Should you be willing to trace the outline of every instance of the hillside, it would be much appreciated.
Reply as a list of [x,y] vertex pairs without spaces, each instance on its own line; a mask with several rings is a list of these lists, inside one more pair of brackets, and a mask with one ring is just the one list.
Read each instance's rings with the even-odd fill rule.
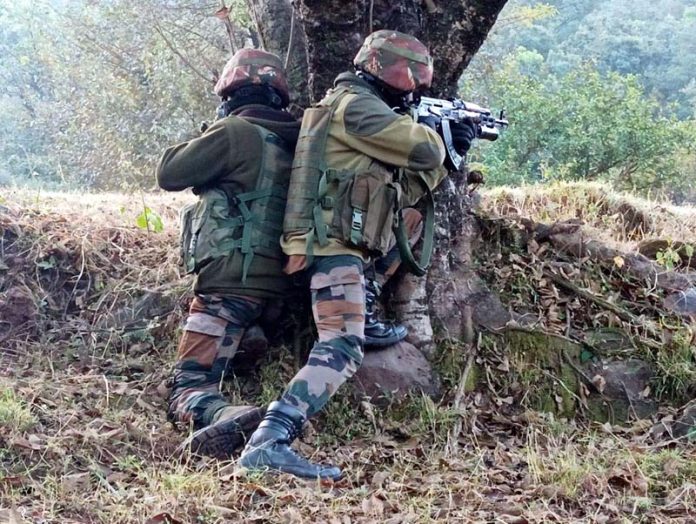
[[[332,485],[243,473],[232,464],[182,457],[176,449],[183,436],[164,419],[165,380],[173,361],[178,332],[190,295],[190,279],[181,277],[177,264],[176,212],[191,195],[70,194],[5,191],[0,204],[0,522],[392,522],[693,522],[696,517],[696,458],[686,401],[696,396],[695,319],[668,307],[675,289],[657,285],[665,280],[694,283],[688,246],[696,237],[696,210],[614,194],[600,185],[561,185],[542,188],[498,189],[482,194],[482,226],[489,241],[476,258],[482,276],[514,314],[513,334],[486,330],[471,348],[454,341],[442,342],[434,363],[443,380],[443,394],[434,399],[415,394],[406,399],[374,403],[353,400],[348,391],[339,394],[305,434],[301,450],[345,465],[346,479]],[[640,358],[656,371],[639,393],[651,409],[637,421],[638,404],[629,402],[625,424],[613,413],[596,423],[592,397],[611,410],[610,381],[594,385],[553,375],[553,367],[537,360],[532,335],[548,351],[549,342],[567,344],[558,353],[612,346],[601,362]],[[294,348],[276,347],[251,374],[237,377],[227,387],[231,397],[268,402],[299,364]],[[636,251],[658,238],[651,255],[661,261],[654,289],[636,284]],[[135,226],[145,204],[162,218],[163,230],[157,233]],[[589,339],[587,334],[610,332],[625,335],[631,348],[615,349],[616,341]],[[558,238],[580,232],[586,249],[575,256]],[[560,270],[572,287],[565,287],[548,275]],[[576,368],[578,363],[560,362],[559,369]]]

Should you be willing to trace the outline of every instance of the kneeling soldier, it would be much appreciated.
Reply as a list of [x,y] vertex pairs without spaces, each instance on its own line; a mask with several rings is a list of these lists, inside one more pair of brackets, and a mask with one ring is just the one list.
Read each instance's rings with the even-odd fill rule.
[[169,415],[174,421],[190,425],[196,430],[187,443],[193,452],[227,459],[245,441],[245,436],[256,428],[263,416],[262,408],[230,405],[220,393],[221,383],[246,329],[259,318],[268,300],[286,296],[292,287],[289,277],[283,273],[284,256],[279,243],[292,160],[300,125],[285,109],[290,101],[284,69],[278,57],[260,50],[244,49],[235,54],[226,65],[214,90],[223,100],[218,112],[219,119],[199,138],[171,147],[164,152],[157,171],[158,184],[165,190],[178,191],[192,187],[200,200],[182,211],[182,253],[187,271],[195,273],[194,297],[179,345],[169,402]]

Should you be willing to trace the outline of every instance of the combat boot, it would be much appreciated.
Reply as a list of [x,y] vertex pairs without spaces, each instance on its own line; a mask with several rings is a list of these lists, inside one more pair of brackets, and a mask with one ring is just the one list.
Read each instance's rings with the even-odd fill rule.
[[337,467],[312,463],[291,448],[291,444],[301,432],[305,419],[304,414],[293,406],[282,401],[275,401],[270,404],[263,420],[251,437],[240,457],[239,464],[243,467],[253,470],[268,470],[287,473],[303,478],[339,480],[343,472]]
[[373,280],[368,279],[366,282],[365,317],[365,327],[364,332],[366,348],[385,347],[396,343],[406,338],[408,332],[405,326],[389,322],[384,322],[379,319],[376,311],[377,299],[379,292],[378,284]]
[[180,447],[182,451],[189,451],[193,454],[201,456],[209,456],[221,460],[227,460],[231,458],[233,453],[243,446],[262,420],[264,415],[264,409],[252,406],[233,406],[227,405],[217,410],[212,418],[212,423],[193,433]]

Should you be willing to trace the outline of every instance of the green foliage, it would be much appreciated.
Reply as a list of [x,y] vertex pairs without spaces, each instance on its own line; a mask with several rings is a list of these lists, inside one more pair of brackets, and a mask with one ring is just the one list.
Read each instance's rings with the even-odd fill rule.
[[164,228],[161,216],[145,205],[142,213],[136,218],[136,226],[141,229],[158,233],[162,232]]
[[672,270],[681,263],[681,257],[677,251],[671,247],[667,247],[666,249],[657,251],[656,255],[656,259],[657,263],[663,266],[668,270]]
[[[99,3],[82,0],[59,2],[20,0],[0,7],[0,158],[7,159],[0,171],[0,185],[17,181],[37,180],[44,186],[73,186],[118,189],[135,186],[148,188],[154,184],[152,169],[164,147],[195,135],[201,121],[210,116],[216,103],[212,90],[217,74],[230,52],[230,44],[223,25],[214,15],[217,5],[200,6],[181,1],[148,0],[144,1],[127,0]],[[242,17],[242,1],[232,3],[232,17]],[[243,19],[235,25],[239,30],[248,20]]]
[[670,334],[670,338],[665,344],[663,350],[656,352],[653,357],[655,365],[658,371],[654,380],[657,397],[670,399],[676,402],[688,402],[696,392],[696,348],[692,346],[693,332],[687,327],[682,329],[676,329]]
[[[586,53],[583,46],[591,47],[589,43],[576,46],[572,60],[567,53],[563,68],[559,64],[558,48],[549,43],[564,33],[581,31],[573,25],[594,10],[596,2],[538,4],[534,12],[535,2],[513,1],[507,15],[462,78],[462,96],[507,110],[512,124],[503,139],[493,144],[483,144],[472,152],[472,158],[488,165],[487,182],[495,184],[515,184],[553,180],[601,179],[610,181],[621,189],[667,193],[678,201],[696,197],[694,182],[696,178],[696,120],[678,120],[676,115],[684,113],[684,107],[664,103],[662,93],[649,94],[649,82],[644,75],[630,74],[628,68],[612,67],[603,53]],[[561,26],[559,20],[568,22],[572,27]],[[524,41],[526,46],[512,45]]]
[[696,7],[692,0],[665,0],[658,2],[647,0],[615,0],[609,3],[596,0],[549,0],[542,4],[534,0],[512,0],[503,15],[515,20],[515,15],[530,10],[553,10],[554,16],[537,17],[521,31],[520,24],[502,26],[496,29],[509,50],[521,45],[540,53],[554,73],[564,73],[589,60],[595,63],[601,72],[613,71],[623,74],[635,74],[640,76],[648,92],[656,95],[661,102],[678,102],[680,116],[693,115],[693,106],[685,89],[694,82],[693,57],[696,46]]
[[36,424],[37,420],[23,400],[17,397],[15,393],[11,390],[4,387],[0,389],[0,429],[6,428],[12,431],[24,431],[30,428]]

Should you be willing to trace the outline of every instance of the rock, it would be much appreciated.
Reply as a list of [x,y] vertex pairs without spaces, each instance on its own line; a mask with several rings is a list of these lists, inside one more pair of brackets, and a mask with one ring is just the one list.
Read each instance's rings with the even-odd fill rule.
[[583,355],[582,345],[566,338],[546,333],[542,331],[519,329],[508,329],[504,335],[504,345],[498,352],[508,356],[510,369],[500,371],[507,374],[502,382],[518,383],[518,393],[524,406],[537,410],[555,413],[564,417],[573,417],[577,411],[577,401],[581,378],[577,371],[581,366]]
[[657,410],[657,404],[653,399],[645,398],[644,392],[649,391],[648,387],[653,377],[653,371],[647,363],[638,359],[627,359],[629,360],[606,361],[594,363],[588,366],[588,374],[597,387],[598,391],[592,393],[588,399],[588,404],[592,417],[596,420],[614,423],[624,422],[632,418],[646,418],[652,416]]
[[620,329],[611,327],[606,327],[584,332],[584,338],[587,343],[602,356],[609,355],[613,353],[632,351],[634,346],[630,336]]
[[361,366],[353,378],[354,390],[360,395],[366,395],[376,402],[380,397],[397,398],[404,398],[410,391],[421,391],[433,397],[439,393],[439,384],[427,359],[417,348],[408,342],[403,341],[381,350],[367,352]]
[[508,309],[502,303],[496,294],[486,289],[478,294],[468,297],[468,303],[472,304],[473,320],[476,325],[491,331],[498,331],[504,329],[508,323],[513,319]]
[[675,438],[682,438],[687,440],[690,442],[696,442],[696,402],[693,402],[685,408],[683,413],[674,423],[672,427],[672,436]]
[[667,309],[677,314],[696,319],[696,288],[692,287],[684,291],[680,291],[670,294],[665,298],[664,305]]

